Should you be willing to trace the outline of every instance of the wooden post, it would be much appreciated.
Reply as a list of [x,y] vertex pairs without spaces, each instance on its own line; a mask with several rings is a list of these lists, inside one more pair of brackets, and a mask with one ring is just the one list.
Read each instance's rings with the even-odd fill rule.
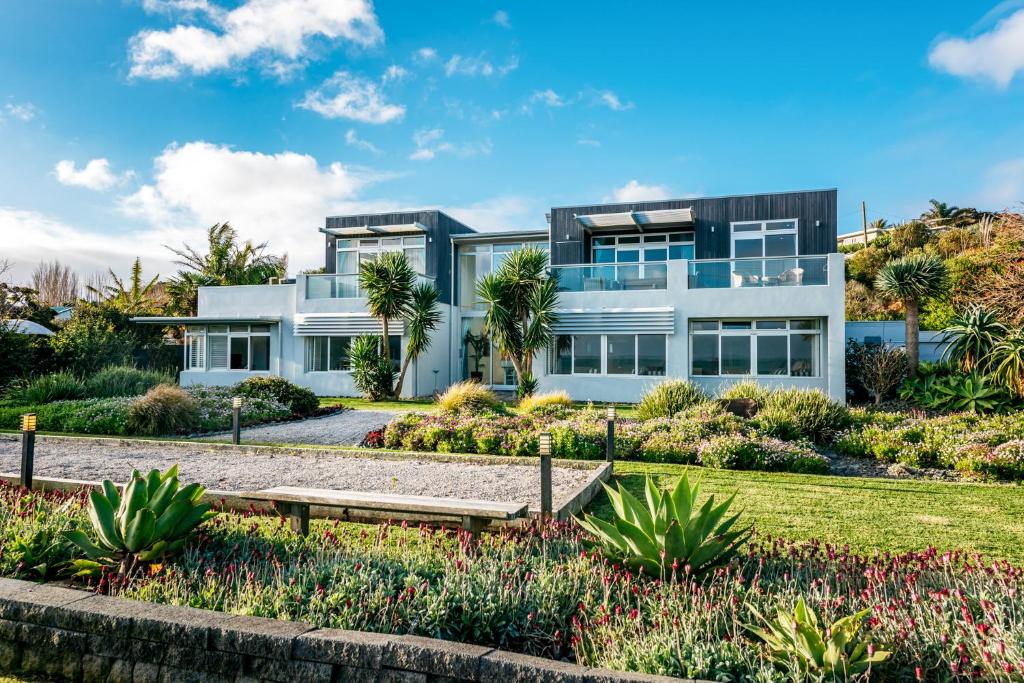
[[865,249],[867,247],[868,243],[867,221],[866,218],[866,205],[865,201],[861,201],[862,217],[862,226]]
[[291,529],[303,536],[308,536],[309,532],[309,520],[310,506],[305,504],[297,503],[288,503],[288,516]]
[[541,496],[541,520],[546,521],[550,519],[552,514],[552,474],[551,451],[551,434],[547,432],[542,432],[539,436],[540,468]]
[[25,488],[31,490],[33,483],[34,457],[34,448],[36,425],[36,415],[31,413],[22,415],[22,451],[20,477],[20,484]]

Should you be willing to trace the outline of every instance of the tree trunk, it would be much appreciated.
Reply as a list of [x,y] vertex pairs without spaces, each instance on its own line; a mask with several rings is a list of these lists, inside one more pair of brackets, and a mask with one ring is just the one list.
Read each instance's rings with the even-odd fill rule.
[[411,355],[408,353],[408,349],[406,349],[406,353],[396,385],[393,391],[393,396],[396,400],[400,400],[400,397],[407,371],[412,359]]
[[[382,316],[381,322],[382,326],[382,352],[385,357],[390,363],[389,332],[389,321],[386,316]],[[388,388],[389,392],[387,393],[393,393],[393,387],[389,386]]]
[[905,308],[905,326],[906,348],[908,363],[908,375],[912,377],[916,375],[919,363],[919,303],[915,300],[909,300],[904,302]]

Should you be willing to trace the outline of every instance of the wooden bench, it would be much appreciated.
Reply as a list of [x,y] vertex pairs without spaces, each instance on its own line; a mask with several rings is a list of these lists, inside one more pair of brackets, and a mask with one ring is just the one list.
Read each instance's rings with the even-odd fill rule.
[[491,521],[509,521],[524,516],[528,509],[528,504],[390,494],[359,491],[345,491],[284,486],[262,490],[241,492],[239,496],[244,499],[273,502],[282,514],[289,518],[292,530],[307,536],[309,528],[309,510],[312,505],[338,508],[402,514],[413,514],[446,520],[459,520],[463,529],[477,533]]

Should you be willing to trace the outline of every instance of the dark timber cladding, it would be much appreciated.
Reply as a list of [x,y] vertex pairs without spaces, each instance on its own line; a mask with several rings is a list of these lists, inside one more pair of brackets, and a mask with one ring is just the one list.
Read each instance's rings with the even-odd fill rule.
[[588,233],[575,219],[575,215],[670,209],[692,208],[694,214],[695,254],[697,259],[727,258],[731,257],[730,224],[739,221],[785,219],[798,219],[799,251],[800,255],[823,254],[837,252],[837,190],[824,190],[703,198],[553,208],[551,212],[551,259],[553,264],[589,263]]
[[[404,225],[418,222],[427,228],[425,253],[426,275],[433,277],[440,294],[440,300],[445,303],[451,303],[450,278],[451,243],[450,239],[451,235],[473,232],[471,228],[438,210],[415,211],[327,217],[325,228],[350,228],[368,226]],[[335,272],[336,266],[335,257],[336,237],[328,234],[326,238],[325,263],[326,272],[331,273]]]

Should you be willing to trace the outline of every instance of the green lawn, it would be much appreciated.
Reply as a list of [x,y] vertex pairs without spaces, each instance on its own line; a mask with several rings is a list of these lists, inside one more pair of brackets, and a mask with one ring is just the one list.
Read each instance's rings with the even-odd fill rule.
[[[1024,491],[1020,486],[952,483],[734,471],[690,468],[691,481],[700,478],[704,493],[725,494],[738,492],[736,506],[760,532],[793,539],[817,539],[838,544],[847,543],[858,552],[919,550],[931,545],[941,549],[958,547],[982,553],[989,557],[1024,562]],[[673,485],[684,467],[618,461],[615,465],[616,475],[632,492],[642,498],[644,473],[652,474],[662,489]],[[592,506],[592,511],[607,518],[612,511],[603,492]]]

